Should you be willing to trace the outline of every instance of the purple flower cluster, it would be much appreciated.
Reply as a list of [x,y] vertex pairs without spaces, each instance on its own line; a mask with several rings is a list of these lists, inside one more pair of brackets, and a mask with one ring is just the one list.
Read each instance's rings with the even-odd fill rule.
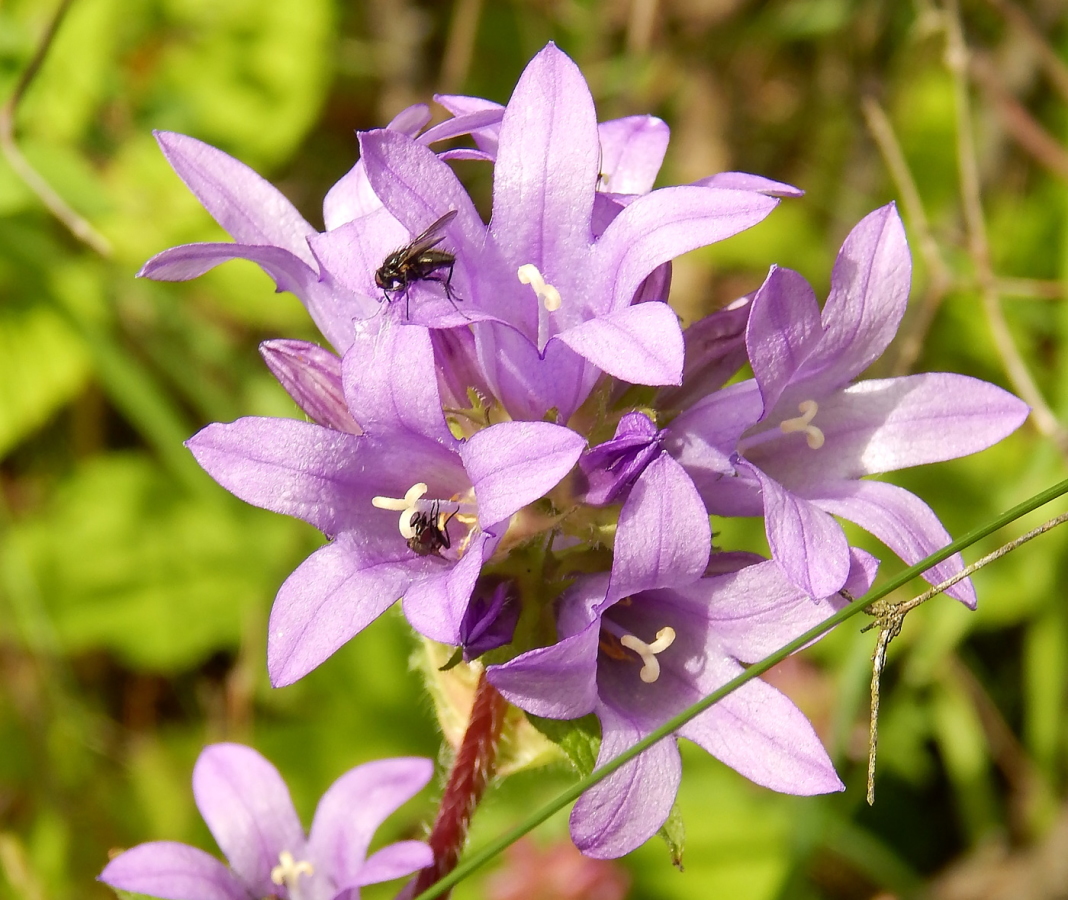
[[[173,247],[150,260],[141,274],[166,281],[192,278],[226,259],[249,258],[300,299],[337,353],[296,340],[269,341],[261,348],[267,364],[310,421],[252,418],[208,426],[187,443],[199,462],[221,485],[250,503],[311,522],[330,539],[281,585],[267,635],[272,683],[291,684],[324,661],[398,599],[414,630],[487,662],[488,679],[510,702],[535,716],[570,720],[595,713],[601,724],[600,763],[610,759],[677,713],[869,588],[878,563],[848,543],[836,515],[862,526],[910,564],[951,540],[928,505],[902,488],[861,477],[978,452],[1011,433],[1027,418],[1027,406],[996,386],[952,373],[854,381],[892,341],[906,307],[912,268],[903,227],[893,204],[868,214],[844,240],[823,308],[799,273],[775,267],[755,293],[683,330],[667,302],[671,259],[754,226],[797,189],[756,176],[729,172],[677,187],[652,189],[668,142],[667,125],[642,115],[598,124],[589,89],[572,60],[550,44],[527,67],[506,107],[470,97],[438,97],[452,117],[426,131],[428,108],[412,106],[383,129],[360,134],[360,161],[327,195],[320,234],[272,187],[239,162],[189,137],[162,133],[158,139],[173,167],[235,241]],[[783,792],[812,795],[842,787],[811,725],[787,697],[755,679],[678,732],[758,783]],[[572,836],[587,855],[612,858],[635,848],[662,826],[675,799],[682,765],[674,741],[663,741],[585,794],[572,813]],[[763,516],[772,558],[713,550],[709,516]],[[493,165],[492,211],[486,225],[448,162],[455,158],[483,159]],[[232,877],[263,894],[266,861],[252,870],[233,859]],[[314,863],[336,889],[358,883],[348,862],[338,869]],[[434,151],[436,142],[470,135],[474,148]],[[531,579],[516,575],[519,554],[543,566]],[[961,569],[956,556],[929,573],[937,581]],[[954,595],[973,607],[975,590],[963,580]],[[298,857],[295,842],[268,842]],[[730,382],[746,362],[753,378]]]

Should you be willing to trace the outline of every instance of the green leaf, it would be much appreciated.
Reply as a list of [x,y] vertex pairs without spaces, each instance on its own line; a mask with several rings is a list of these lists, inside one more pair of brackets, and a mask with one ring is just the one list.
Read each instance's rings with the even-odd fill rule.
[[179,670],[194,665],[219,647],[237,647],[249,615],[263,615],[279,585],[305,552],[305,527],[285,518],[244,507],[220,491],[217,503],[188,495],[145,457],[119,454],[89,463],[65,484],[53,509],[13,527],[0,555],[0,576],[6,583],[20,565],[31,573],[62,648],[69,653],[107,647],[134,666],[158,670]]
[[0,456],[5,453],[46,422],[55,412],[83,389],[90,371],[85,345],[57,313],[43,306],[15,307],[5,305],[0,312]]
[[600,745],[600,727],[596,716],[591,714],[579,719],[565,721],[538,717],[527,713],[527,720],[545,737],[560,748],[581,776],[589,775],[594,769]]

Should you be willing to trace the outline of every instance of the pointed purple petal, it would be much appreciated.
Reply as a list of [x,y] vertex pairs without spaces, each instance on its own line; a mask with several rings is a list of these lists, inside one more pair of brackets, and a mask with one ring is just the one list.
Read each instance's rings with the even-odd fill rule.
[[793,270],[774,267],[754,298],[746,332],[746,346],[755,377],[760,388],[766,415],[773,409],[794,375],[818,344],[823,335],[819,307],[814,293],[806,280]]
[[433,852],[428,845],[420,841],[406,840],[387,845],[370,856],[358,874],[355,886],[375,884],[405,876],[427,867],[433,863]]
[[619,194],[643,194],[651,191],[665,154],[670,136],[670,129],[663,120],[650,115],[636,115],[599,123],[598,130],[601,149],[600,179],[603,189]]
[[314,424],[285,419],[263,418],[244,418],[228,424],[216,423],[208,426],[185,443],[198,462],[218,483],[248,503],[309,522],[327,534],[335,534],[360,522],[366,511],[354,501],[354,495],[368,492],[360,480],[364,467],[355,462],[363,437],[335,431]]
[[291,684],[318,666],[401,597],[413,580],[444,565],[441,561],[414,556],[400,536],[359,542],[345,533],[311,555],[288,577],[279,590],[270,616],[267,647],[268,669],[273,687]]
[[510,703],[537,716],[556,719],[570,719],[579,718],[593,711],[597,701],[596,677],[600,618],[598,617],[583,630],[550,646],[531,650],[503,664],[490,666],[486,670],[488,680]]
[[559,334],[555,338],[607,373],[630,383],[653,385],[676,385],[682,382],[684,354],[683,338],[676,314],[664,303],[649,302],[627,307],[588,320]]
[[[754,782],[780,792],[806,796],[845,789],[812,726],[792,702],[765,682],[757,679],[744,685],[680,728],[679,733]],[[702,692],[707,693],[741,673],[743,667],[724,659],[707,668],[701,681]]]
[[258,897],[270,894],[273,888],[270,878],[271,868],[278,864],[280,852],[288,851],[300,860],[305,844],[304,833],[291,801],[288,789],[275,767],[254,749],[240,744],[222,743],[208,746],[201,752],[193,771],[193,788],[196,804],[216,841],[227,857],[233,870]]
[[503,115],[494,178],[493,203],[490,232],[512,271],[525,264],[535,264],[565,297],[586,273],[566,271],[566,263],[588,247],[592,238],[591,221],[599,157],[596,116],[588,86],[575,63],[550,43],[530,61],[520,78]]
[[446,245],[457,257],[454,285],[459,295],[468,300],[467,285],[463,283],[465,265],[473,265],[480,258],[485,228],[468,194],[450,167],[427,147],[396,132],[383,130],[360,133],[361,152],[371,186],[383,204],[408,230],[412,237],[419,234],[446,213],[456,209],[457,216],[443,231]]
[[667,454],[663,454],[650,464],[634,485],[621,511],[615,541],[609,599],[615,600],[640,591],[687,584],[700,577],[708,562],[711,545],[711,533],[708,517],[698,492],[682,466]]
[[367,432],[384,436],[400,436],[415,435],[432,440],[449,449],[457,448],[459,443],[449,430],[444,417],[435,374],[433,347],[428,330],[420,326],[389,322],[376,333],[358,332],[342,363],[346,399],[354,417]]
[[595,245],[593,271],[597,273],[598,282],[587,291],[603,312],[629,306],[643,280],[658,266],[686,252],[723,240],[760,222],[774,209],[779,201],[756,193],[687,186],[659,189],[636,199],[615,218]]
[[328,233],[356,219],[371,215],[383,210],[382,202],[374,192],[367,177],[365,164],[361,158],[327,193],[323,205],[324,223]]
[[798,198],[804,196],[804,191],[793,186],[757,175],[741,172],[723,172],[695,181],[695,185],[757,192],[781,198]]
[[[372,190],[362,161],[358,161],[329,191],[324,199],[323,211],[325,226],[330,231],[355,219],[383,209],[381,202]],[[425,104],[416,104],[401,111],[389,124],[387,128],[414,138],[431,117],[429,107]]]
[[487,525],[505,521],[525,506],[541,497],[558,484],[576,463],[586,445],[585,438],[565,427],[545,422],[504,422],[481,430],[468,439],[459,452],[475,491],[480,522]]
[[312,236],[308,241],[322,271],[327,272],[345,289],[361,296],[374,299],[375,313],[385,298],[382,289],[375,284],[375,274],[388,255],[409,243],[408,230],[380,205],[377,209],[355,217],[325,233]]
[[821,394],[845,385],[881,355],[895,335],[906,307],[911,277],[911,261],[903,225],[892,203],[869,214],[848,235],[840,251],[832,273],[831,290],[821,314],[826,336],[806,367]]
[[387,128],[398,132],[412,138],[416,137],[419,133],[431,120],[432,114],[428,104],[418,102],[403,109],[388,123]]
[[488,162],[493,162],[495,157],[491,154],[484,151],[473,148],[465,148],[461,147],[438,152],[439,159],[448,161],[457,160],[468,160]]
[[312,283],[318,281],[317,271],[289,251],[275,246],[220,242],[206,242],[182,245],[165,250],[149,259],[137,275],[159,281],[185,281],[198,277],[218,265],[234,259],[244,259],[257,263],[276,283],[279,290],[291,292],[303,298],[308,292]]
[[741,459],[738,466],[747,470],[759,481],[763,498],[766,531],[773,558],[782,566],[788,579],[815,598],[830,596],[842,588],[849,574],[850,561],[848,545],[843,531],[830,515],[804,498],[793,493],[746,461]]
[[[687,588],[676,589],[677,603],[695,615],[702,615],[709,620],[717,641],[727,654],[745,663],[753,663],[773,653],[834,613],[844,602],[840,595],[814,602],[812,598],[787,579],[780,566],[775,561],[764,561],[726,574],[702,578]],[[855,597],[863,596],[869,589],[878,567],[878,560],[861,550],[850,548],[851,566],[845,587]]]
[[118,890],[144,894],[164,900],[248,900],[248,890],[236,875],[218,860],[201,850],[181,843],[161,841],[138,845],[114,858],[101,873],[99,880]]
[[[482,98],[460,95],[450,95],[436,94],[433,99],[455,116],[463,116],[482,111],[491,110],[499,110],[503,116],[504,106]],[[498,124],[470,132],[477,146],[492,160],[496,159],[500,129]]]
[[154,134],[164,154],[176,172],[220,225],[239,243],[255,245],[271,245],[289,251],[310,266],[315,265],[305,239],[315,231],[280,192],[251,169],[219,150],[193,138],[172,132],[158,131]]
[[[368,881],[365,858],[375,832],[385,819],[422,789],[434,774],[431,760],[419,758],[395,758],[371,762],[358,766],[341,776],[324,794],[318,804],[308,840],[308,851],[318,874],[325,874],[337,889],[371,883],[409,873],[411,868]],[[419,844],[424,850],[419,856],[431,853],[425,844]],[[388,856],[380,862],[389,864]],[[401,851],[401,857],[411,856]],[[384,873],[387,867],[378,865]]]
[[405,592],[402,606],[405,617],[414,629],[425,636],[440,643],[455,645],[460,644],[460,629],[483,562],[493,552],[498,542],[492,532],[482,532],[472,540],[460,561],[449,568],[441,567],[422,580],[415,583]]
[[[874,535],[910,566],[950,543],[952,539],[930,507],[912,493],[889,483],[872,481],[832,482],[818,487],[818,496],[812,497],[812,502],[827,511],[853,522]],[[936,584],[958,573],[964,565],[960,554],[956,554],[923,575],[930,583]],[[972,608],[976,607],[977,599],[971,579],[966,579],[945,592]]]
[[455,116],[431,128],[419,137],[419,142],[428,145],[440,141],[475,133],[500,124],[504,112],[503,107],[493,106],[493,107]]
[[296,403],[315,422],[331,429],[357,434],[362,431],[346,406],[342,384],[341,361],[336,355],[314,344],[298,340],[277,339],[260,343],[259,350],[268,367]]
[[368,297],[353,293],[334,281],[329,272],[324,272],[322,276],[288,251],[276,247],[228,243],[202,243],[178,246],[158,254],[148,261],[138,274],[155,280],[178,281],[191,279],[224,262],[234,259],[246,259],[256,263],[275,281],[279,290],[292,292],[301,300],[319,329],[335,347],[344,350],[350,343],[354,320],[366,319],[378,312],[378,304]]
[[[677,794],[681,778],[681,762],[675,739],[670,736],[656,744],[585,792],[575,804],[570,818],[571,838],[583,854],[596,858],[617,858],[635,849],[655,834],[667,819]],[[597,765],[602,765],[645,736],[639,727],[621,712],[602,703],[597,711],[602,727],[602,739]]]

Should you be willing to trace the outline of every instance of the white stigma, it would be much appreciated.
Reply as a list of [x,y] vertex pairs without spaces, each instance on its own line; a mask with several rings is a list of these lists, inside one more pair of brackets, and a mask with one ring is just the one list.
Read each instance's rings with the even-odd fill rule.
[[660,675],[660,666],[656,655],[670,647],[676,638],[676,631],[668,625],[657,632],[655,642],[648,644],[631,634],[625,634],[620,637],[620,643],[625,647],[637,653],[643,661],[643,666],[639,674],[644,683],[653,683],[657,681]]
[[302,875],[311,876],[315,873],[312,864],[306,860],[296,861],[293,855],[288,851],[283,850],[279,855],[279,864],[272,868],[270,875],[272,883],[279,886],[285,886],[290,893],[291,897],[296,894],[297,879]]
[[539,302],[547,312],[556,312],[563,302],[559,291],[552,285],[546,282],[538,268],[531,263],[520,266],[517,273],[520,283],[531,285],[537,295]]
[[806,436],[806,441],[809,447],[814,450],[820,449],[826,440],[822,431],[811,423],[818,411],[818,406],[815,400],[805,400],[799,404],[800,416],[785,420],[779,425],[782,433],[804,432]]
[[402,499],[379,496],[372,497],[372,503],[376,508],[401,512],[399,523],[399,529],[401,534],[406,540],[415,537],[416,532],[412,525],[412,519],[419,510],[419,501],[427,491],[428,487],[426,483],[416,483],[406,493]]

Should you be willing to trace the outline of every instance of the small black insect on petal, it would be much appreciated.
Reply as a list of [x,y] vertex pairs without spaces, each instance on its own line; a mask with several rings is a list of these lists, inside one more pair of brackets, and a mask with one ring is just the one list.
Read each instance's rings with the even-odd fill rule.
[[457,215],[457,210],[451,210],[438,219],[406,246],[388,255],[375,274],[376,285],[383,290],[385,302],[392,302],[398,294],[404,294],[406,319],[410,314],[409,290],[412,284],[419,281],[433,281],[443,285],[446,295],[455,308],[456,301],[461,300],[453,291],[451,284],[455,262],[455,255],[444,250],[435,249],[446,237],[441,232]]

